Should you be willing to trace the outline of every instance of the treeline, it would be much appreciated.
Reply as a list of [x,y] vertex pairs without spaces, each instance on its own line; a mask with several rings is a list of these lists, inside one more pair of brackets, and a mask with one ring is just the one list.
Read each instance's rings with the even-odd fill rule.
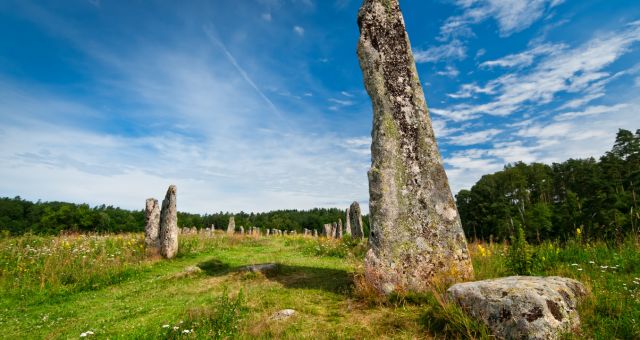
[[508,165],[501,171],[483,177],[469,190],[461,190],[455,197],[466,234],[470,239],[495,240],[508,239],[520,226],[525,230],[527,241],[538,242],[549,239],[565,240],[571,237],[605,240],[619,240],[631,232],[636,233],[640,219],[637,202],[640,180],[640,129],[634,133],[620,128],[612,149],[599,159],[571,159],[562,163],[547,165],[538,163],[526,164],[521,162]]
[[[13,198],[0,198],[0,231],[14,235],[19,235],[28,232],[39,234],[58,234],[63,231],[68,232],[135,232],[144,230],[144,210],[131,211],[110,206],[101,205],[93,208],[86,204],[77,204],[61,202],[31,202],[18,197]],[[313,209],[308,211],[284,210],[261,213],[242,213],[234,214],[236,226],[270,228],[300,231],[304,228],[321,230],[322,224],[336,222],[340,218],[345,222],[345,211],[334,209]],[[202,215],[178,212],[178,223],[180,227],[190,227],[205,228],[214,225],[218,229],[226,229],[231,213],[223,212]],[[365,228],[368,228],[368,218],[364,218]]]

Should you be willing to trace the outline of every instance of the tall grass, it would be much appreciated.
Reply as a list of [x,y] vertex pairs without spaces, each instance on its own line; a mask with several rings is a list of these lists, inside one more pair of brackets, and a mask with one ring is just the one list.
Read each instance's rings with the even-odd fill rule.
[[46,237],[27,234],[17,238],[5,238],[0,240],[0,287],[5,295],[19,295],[39,293],[51,294],[97,288],[121,281],[145,260],[144,238],[139,234],[101,235],[69,235],[58,237]]

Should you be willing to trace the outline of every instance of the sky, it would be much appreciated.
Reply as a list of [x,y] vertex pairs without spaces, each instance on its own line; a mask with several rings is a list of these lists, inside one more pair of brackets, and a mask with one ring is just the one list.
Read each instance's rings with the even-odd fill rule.
[[[372,118],[371,102],[364,88],[356,51],[359,34],[356,21],[360,0],[288,0],[132,1],[76,0],[56,1],[2,0],[0,10],[0,195],[25,199],[113,205],[129,209],[143,209],[146,197],[162,198],[170,183],[178,186],[178,210],[197,213],[266,211],[278,209],[343,208],[357,200],[367,212]],[[633,0],[400,0],[404,18],[450,184],[454,193],[472,186],[482,175],[501,170],[505,164],[519,161],[551,163],[573,158],[599,157],[612,146],[618,128],[640,129],[640,2]]]

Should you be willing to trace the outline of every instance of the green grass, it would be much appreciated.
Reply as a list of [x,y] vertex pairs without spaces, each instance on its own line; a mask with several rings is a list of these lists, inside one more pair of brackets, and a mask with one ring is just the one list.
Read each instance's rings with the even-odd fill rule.
[[[442,288],[431,294],[380,299],[367,291],[362,284],[362,258],[367,245],[350,240],[337,241],[299,237],[229,237],[220,234],[212,238],[194,236],[181,236],[179,256],[173,260],[148,259],[144,252],[142,236],[138,234],[41,237],[32,235],[0,239],[0,338],[78,338],[82,332],[93,331],[92,337],[109,338],[296,338],[359,338],[485,338],[489,335],[483,326],[465,317],[461,310],[443,300]],[[570,243],[562,248],[555,244],[546,244],[533,248],[538,264],[535,274],[558,275],[576,278],[587,285],[593,294],[579,306],[583,324],[581,337],[639,338],[640,307],[636,282],[640,283],[640,248],[633,239],[620,245]],[[505,263],[506,246],[499,244],[470,244],[477,279],[497,277],[511,274]],[[263,274],[239,271],[246,265],[272,262],[279,264],[275,270]],[[278,321],[271,320],[272,313],[290,307],[298,312],[290,319]],[[197,266],[203,271],[190,275],[183,274],[188,266]]]

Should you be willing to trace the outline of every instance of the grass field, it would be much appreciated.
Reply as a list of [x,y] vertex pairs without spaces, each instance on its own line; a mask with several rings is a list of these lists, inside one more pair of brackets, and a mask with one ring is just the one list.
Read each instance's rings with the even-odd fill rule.
[[[451,338],[486,337],[486,329],[463,316],[459,309],[444,302],[441,293],[380,299],[361,288],[362,257],[367,245],[355,242],[305,238],[301,236],[273,237],[250,237],[218,235],[211,238],[196,235],[180,237],[180,255],[174,260],[147,259],[141,234],[118,235],[77,235],[54,237],[26,236],[0,239],[0,338],[78,338],[82,335],[99,338],[314,338]],[[580,280],[590,289],[592,295],[581,304],[582,332],[566,336],[577,338],[640,338],[640,304],[638,295],[640,283],[640,247],[635,239],[615,246],[572,242],[563,246],[547,243],[534,248],[538,264],[536,274],[568,276]],[[477,279],[510,275],[505,260],[506,246],[501,244],[470,244]],[[245,265],[277,262],[277,268],[264,274],[240,271]],[[272,320],[273,313],[288,308],[296,310],[296,314],[287,320]],[[201,272],[191,273],[186,269],[193,266],[200,268]]]

